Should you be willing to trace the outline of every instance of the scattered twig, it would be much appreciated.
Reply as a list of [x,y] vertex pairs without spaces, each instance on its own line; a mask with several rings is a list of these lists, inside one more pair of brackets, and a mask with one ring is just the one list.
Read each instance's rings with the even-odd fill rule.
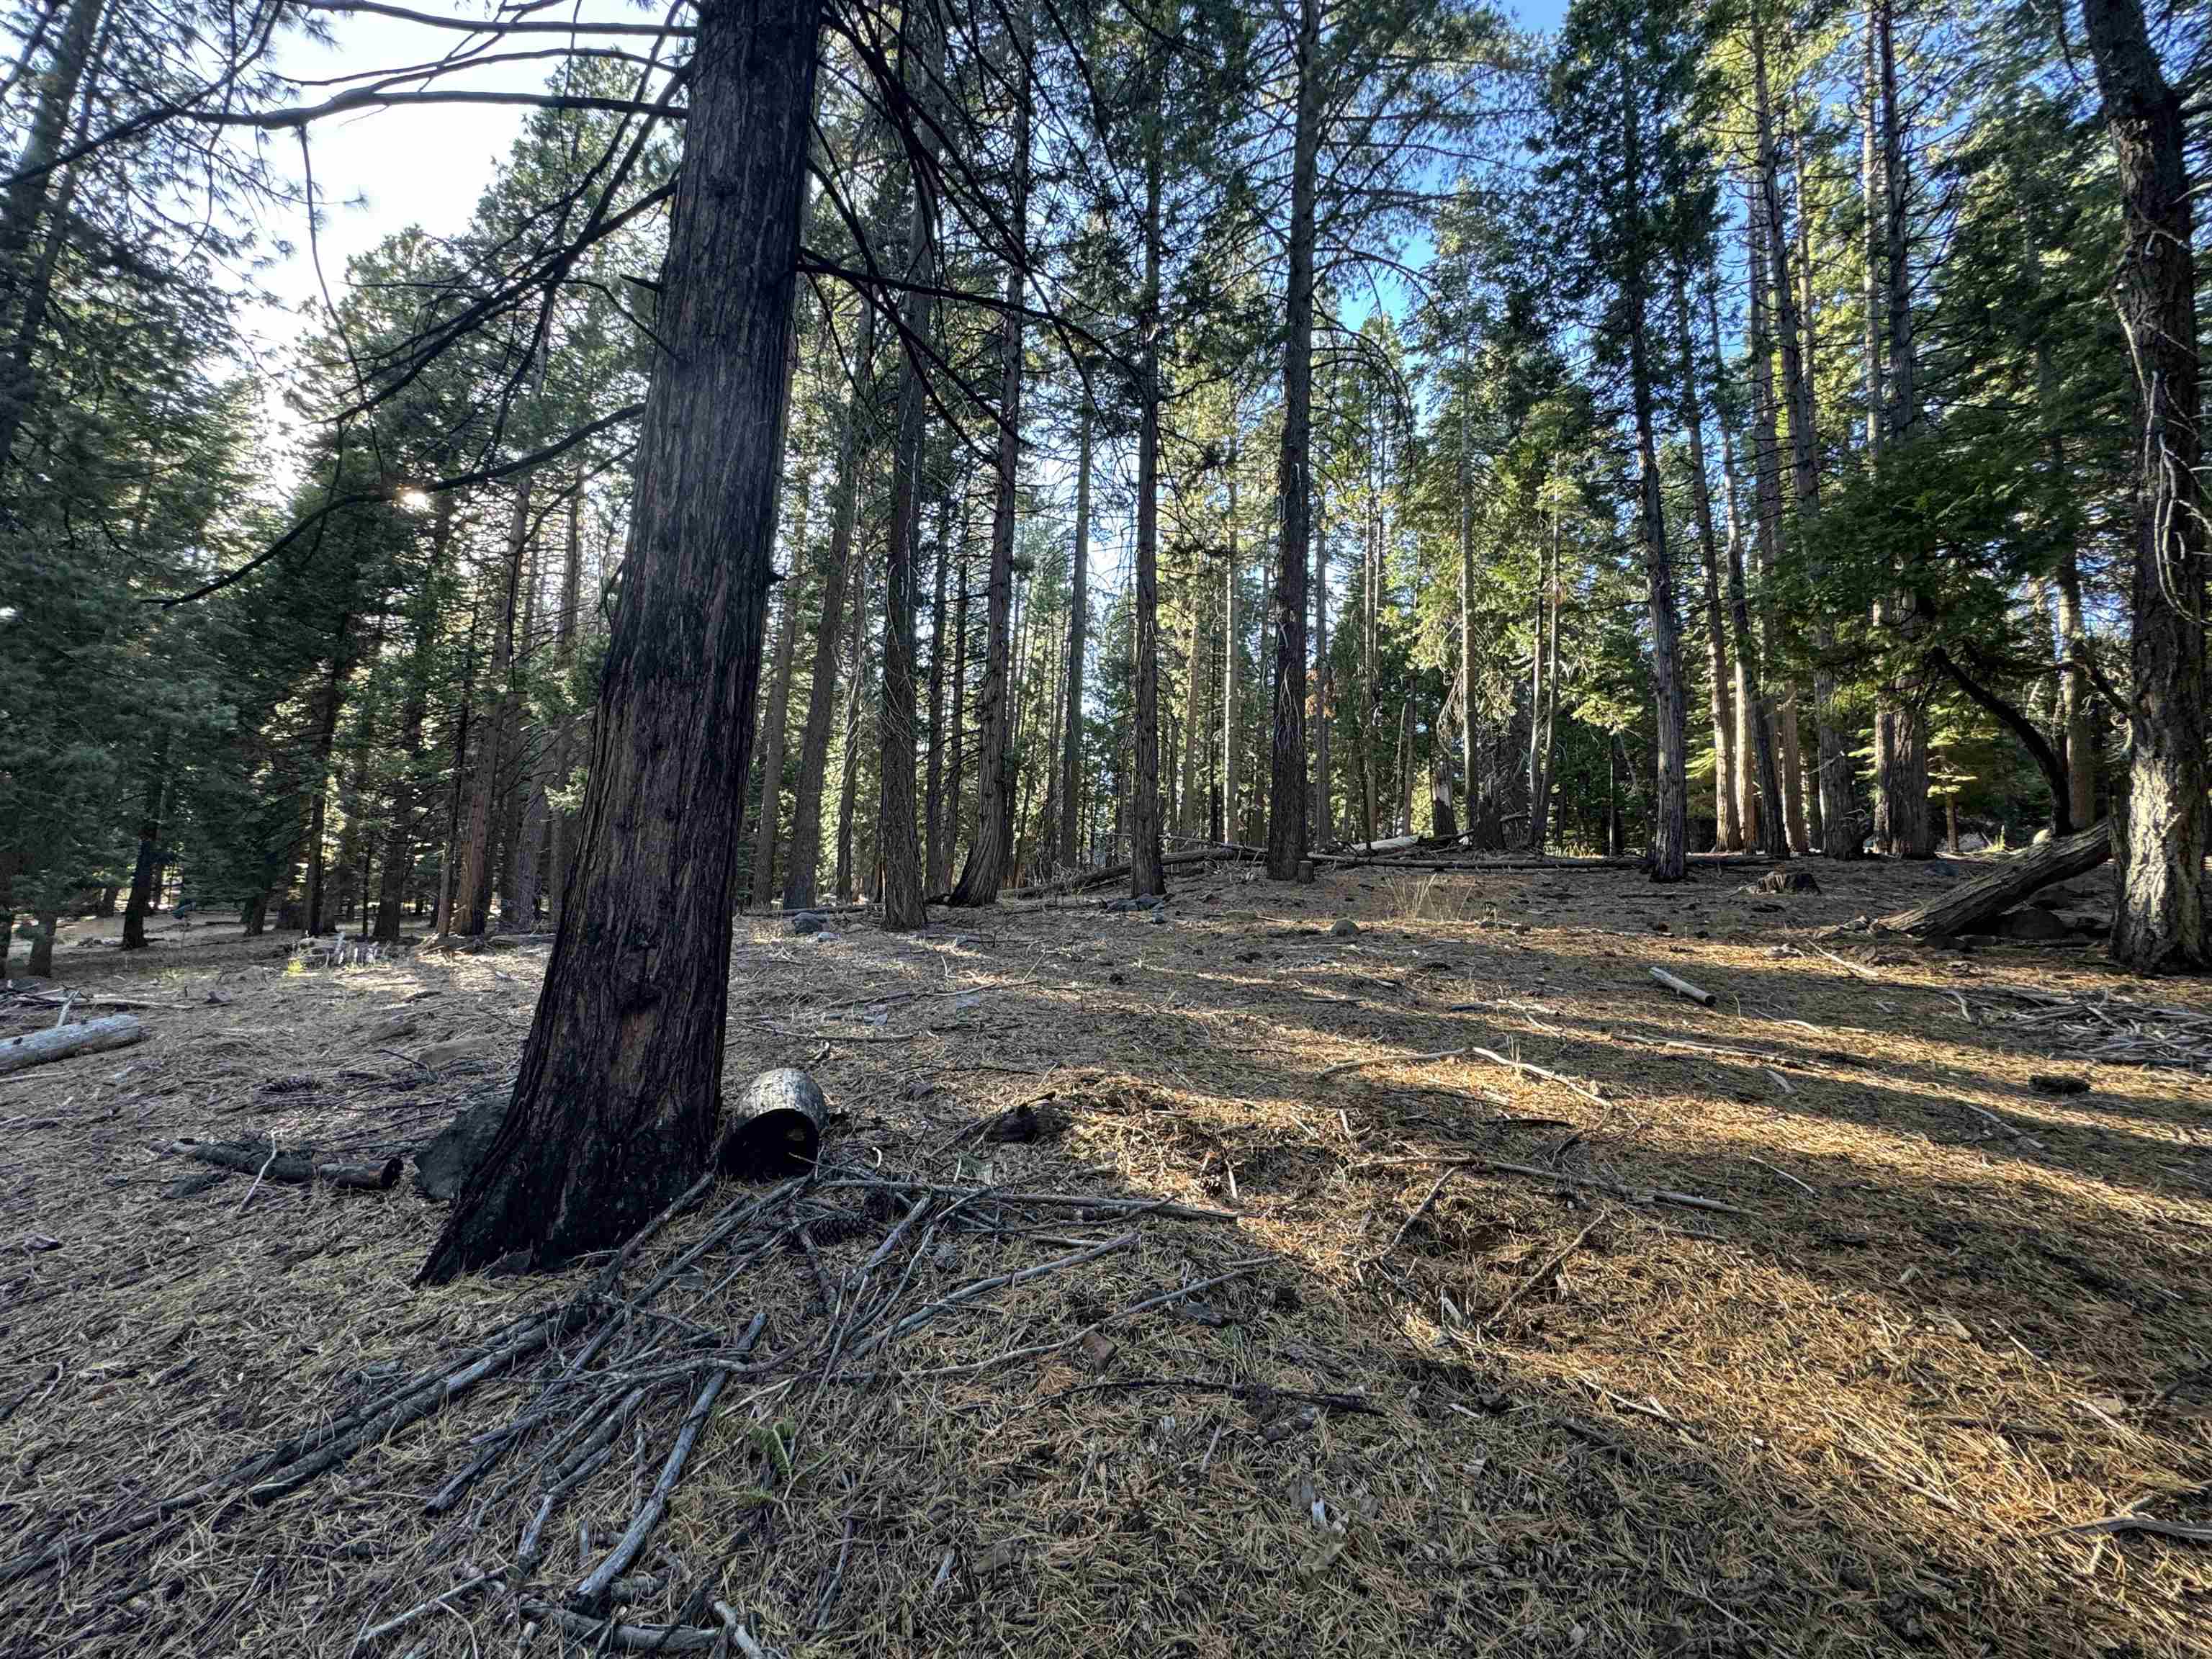
[[1553,1276],[1607,1218],[1601,1213],[1591,1218],[1565,1246],[1547,1260],[1532,1273],[1523,1278],[1481,1323],[1486,1325],[1500,1321],[1528,1296]]
[[1462,1057],[1474,1050],[1461,1048],[1414,1055],[1381,1055],[1346,1061],[1328,1066],[1315,1075],[1322,1079],[1370,1066],[1391,1064],[1413,1065]]

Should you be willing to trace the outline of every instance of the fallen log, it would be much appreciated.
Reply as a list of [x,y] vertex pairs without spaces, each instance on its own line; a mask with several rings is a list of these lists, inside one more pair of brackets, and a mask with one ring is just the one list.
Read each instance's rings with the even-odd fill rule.
[[1652,979],[1668,990],[1706,1007],[1713,1006],[1717,999],[1715,994],[1658,967],[1649,969]]
[[167,1144],[166,1150],[236,1172],[256,1176],[265,1181],[303,1185],[316,1182],[340,1188],[366,1190],[387,1190],[396,1182],[404,1164],[397,1155],[377,1165],[316,1161],[311,1153],[280,1153],[272,1158],[269,1152],[248,1146],[180,1140]]
[[[1053,881],[1003,890],[999,896],[1007,899],[1031,899],[1075,893],[1128,879],[1133,866],[1126,862],[1062,877]],[[1265,858],[1265,849],[1220,843],[1208,848],[1166,854],[1161,861],[1164,867],[1174,868],[1208,862]]]
[[75,1055],[129,1046],[143,1040],[145,1034],[142,1022],[131,1014],[118,1014],[75,1024],[53,1027],[0,1042],[0,1076]]
[[2037,845],[1925,902],[1881,919],[1876,928],[1919,938],[1949,936],[1976,930],[1977,926],[2014,907],[2045,886],[2083,874],[2104,864],[2112,854],[2109,825],[2103,823]]

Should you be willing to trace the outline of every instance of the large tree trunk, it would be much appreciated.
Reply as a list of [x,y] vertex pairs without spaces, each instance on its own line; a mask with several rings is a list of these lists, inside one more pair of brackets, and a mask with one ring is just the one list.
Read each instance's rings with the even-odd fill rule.
[[1276,636],[1267,848],[1270,879],[1295,881],[1308,846],[1306,726],[1306,589],[1312,495],[1310,465],[1312,337],[1314,326],[1316,204],[1322,110],[1320,0],[1299,0],[1285,314],[1284,404],[1278,483],[1281,544],[1269,621]]
[[1919,937],[1951,936],[1967,931],[2014,907],[2045,885],[2087,873],[2112,856],[2112,836],[2102,824],[2040,843],[1921,904],[1881,919],[1881,928]]
[[[1334,844],[1336,839],[1331,748],[1334,678],[1328,636],[1329,562],[1324,501],[1318,494],[1314,501],[1311,532],[1313,567],[1314,668],[1313,788],[1309,827],[1309,842],[1316,847]],[[1234,818],[1224,822],[1224,833],[1233,833]]]
[[748,903],[764,906],[775,888],[774,870],[781,825],[782,783],[788,729],[787,713],[796,637],[800,622],[800,591],[806,559],[806,542],[811,475],[801,480],[787,575],[782,582],[775,646],[763,721],[760,793],[748,883]]
[[[1736,647],[1735,656],[1738,815],[1748,844],[1754,840],[1770,856],[1784,857],[1789,850],[1781,809],[1782,792],[1771,708],[1764,691],[1759,658],[1760,645],[1748,601],[1744,557],[1744,540],[1738,515],[1735,446],[1725,398],[1719,396],[1717,381],[1715,404],[1723,448],[1722,481],[1724,493],[1729,610]],[[1709,288],[1705,296],[1708,331],[1717,378],[1726,361],[1721,345],[1716,294]]]
[[[1643,245],[1648,234],[1639,222],[1629,233],[1632,244],[1626,286],[1632,400],[1637,431],[1641,521],[1650,628],[1651,677],[1656,727],[1656,807],[1650,830],[1650,877],[1656,882],[1677,882],[1684,878],[1687,854],[1685,697],[1680,670],[1680,633],[1663,494],[1656,453],[1655,400],[1647,328],[1649,294]],[[1636,78],[1626,61],[1621,64],[1623,130],[1621,179],[1629,212],[1640,221],[1645,210],[1634,195],[1641,181],[1641,128]],[[1702,496],[1702,465],[1698,466],[1698,495]],[[1709,508],[1705,526],[1711,534]]]
[[1131,826],[1133,896],[1164,895],[1167,888],[1162,859],[1158,704],[1159,652],[1157,584],[1158,464],[1162,392],[1160,363],[1163,159],[1160,111],[1148,116],[1144,231],[1145,273],[1139,328],[1141,336],[1135,578],[1135,791]]
[[[1907,241],[1907,181],[1902,114],[1899,106],[1891,0],[1874,0],[1869,17],[1874,76],[1869,89],[1880,112],[1889,386],[1886,424],[1888,446],[1898,449],[1912,439],[1919,419]],[[1929,802],[1926,687],[1918,675],[1905,672],[1892,679],[1878,692],[1875,739],[1877,795],[1875,838],[1878,848],[1893,858],[1927,859],[1936,854],[1936,827]],[[1909,583],[1875,605],[1875,627],[1893,629],[1909,641],[1925,632],[1916,595]],[[1874,215],[1873,176],[1867,177],[1869,215]]]
[[1878,14],[1885,0],[1868,0],[1864,26],[1863,92],[1865,114],[1861,131],[1861,184],[1865,217],[1862,244],[1863,396],[1865,408],[1864,441],[1869,457],[1879,457],[1882,433],[1881,264],[1886,245],[1883,234],[1884,217],[1876,211],[1877,194],[1881,188],[1877,145],[1881,126],[1881,83],[1880,70],[1881,23]]
[[[510,874],[502,892],[501,924],[504,931],[535,931],[542,899],[553,755],[549,738],[529,716],[528,700],[518,697],[514,781],[508,786],[509,847],[503,861]],[[536,648],[543,570],[543,552],[533,549],[529,567],[520,655],[526,661]]]
[[[1770,281],[1776,311],[1792,450],[1795,514],[1802,533],[1817,520],[1820,505],[1820,460],[1812,371],[1805,347],[1810,337],[1791,273],[1790,247],[1782,198],[1762,28],[1754,12],[1752,29],[1759,177]],[[1816,607],[1813,629],[1814,649],[1814,714],[1819,747],[1818,778],[1821,851],[1829,857],[1847,860],[1861,855],[1860,836],[1852,799],[1849,747],[1837,713],[1835,675],[1829,660],[1834,648],[1833,628]]]
[[1696,367],[1696,349],[1684,273],[1679,262],[1673,270],[1673,301],[1678,345],[1683,365],[1680,383],[1679,416],[1688,441],[1692,496],[1701,550],[1705,592],[1705,633],[1708,663],[1709,704],[1713,734],[1717,848],[1723,851],[1741,851],[1745,844],[1735,785],[1736,763],[1728,682],[1728,654],[1720,593],[1720,556],[1703,439],[1703,415]]
[[2187,133],[2180,97],[2166,82],[2147,32],[2140,0],[2084,0],[2083,15],[2125,206],[2126,244],[2114,295],[2134,356],[2141,426],[2135,538],[2130,778],[2117,839],[2120,886],[2111,946],[2115,961],[2140,972],[2202,964],[2209,959],[2202,884],[2205,848],[2204,699],[2205,503],[2197,470],[2203,459],[2191,187],[2185,159]]
[[814,0],[701,0],[659,319],[665,354],[658,357],[638,447],[635,538],[605,666],[582,818],[580,857],[509,1108],[496,1139],[463,1188],[422,1276],[439,1282],[520,1249],[548,1262],[623,1240],[692,1182],[707,1162],[718,1115],[738,832],[773,541],[782,370],[792,303],[819,15]]
[[1218,822],[1214,832],[1217,839],[1228,834],[1236,819],[1239,804],[1240,708],[1237,679],[1239,663],[1239,621],[1236,602],[1242,559],[1238,539],[1237,459],[1232,450],[1227,481],[1226,553],[1223,588],[1223,623],[1220,661],[1221,748]]
[[1092,447],[1092,419],[1090,392],[1085,382],[1079,422],[1076,514],[1071,556],[1070,615],[1066,657],[1064,724],[1060,744],[1060,811],[1059,861],[1063,867],[1074,867],[1081,853],[1080,817],[1083,708],[1088,608],[1087,589],[1091,526]]
[[957,545],[958,573],[954,630],[955,635],[951,665],[952,684],[947,743],[950,755],[944,811],[943,848],[948,868],[959,854],[966,820],[964,804],[964,746],[969,628],[970,602],[969,565],[967,555],[969,534],[969,501],[963,497],[961,517],[961,532]]
[[421,805],[423,735],[438,630],[445,558],[450,540],[454,507],[452,493],[441,493],[434,506],[430,553],[413,605],[412,629],[398,737],[399,754],[385,805],[388,816],[374,937],[389,942],[400,939],[406,882],[414,855],[416,821]]
[[[1024,332],[1018,311],[1026,277],[1026,248],[1008,264],[1004,283],[1007,308],[1000,316],[1000,386],[991,562],[988,586],[988,629],[985,674],[981,692],[981,745],[978,758],[979,813],[977,832],[951,902],[962,906],[993,905],[1007,878],[1013,852],[1015,773],[1011,618],[1018,497]],[[1025,238],[1030,135],[1028,77],[1030,58],[1023,7],[1016,6],[1008,72],[1016,80],[1008,223],[1016,237]]]
[[[1772,337],[1770,322],[1771,291],[1766,249],[1769,234],[1762,182],[1754,179],[1748,189],[1746,209],[1748,243],[1747,283],[1749,292],[1748,346],[1753,368],[1756,550],[1762,587],[1761,621],[1765,649],[1778,655],[1779,620],[1766,592],[1771,586],[1780,556],[1783,511]],[[1790,851],[1800,857],[1812,850],[1802,807],[1803,793],[1796,714],[1797,689],[1787,679],[1772,702],[1772,718],[1781,794],[1779,806]]]
[[166,730],[157,740],[146,777],[132,879],[125,913],[120,947],[125,951],[145,948],[144,920],[155,901],[155,878],[161,829],[161,807],[167,783],[171,737]]
[[782,906],[787,911],[803,910],[814,904],[821,847],[822,800],[838,683],[839,644],[844,630],[845,599],[854,558],[854,534],[861,473],[869,453],[866,433],[872,422],[872,368],[876,322],[873,305],[863,303],[851,381],[841,422],[834,494],[832,534],[826,561],[811,667],[809,698],[800,742],[800,768],[794,796],[793,825]]
[[[312,935],[320,933],[326,906],[325,835],[327,797],[336,732],[343,705],[346,687],[356,665],[356,617],[349,613],[340,618],[318,704],[307,781],[303,841],[307,859],[307,878],[302,909],[304,931]],[[279,886],[289,884],[289,860]]]
[[1526,836],[1530,852],[1542,853],[1548,836],[1553,791],[1553,760],[1559,704],[1559,645],[1561,574],[1560,524],[1556,508],[1553,516],[1547,565],[1544,544],[1538,546],[1538,603],[1533,643],[1531,710],[1528,771],[1530,811]]
[[840,903],[854,902],[855,812],[861,760],[863,711],[869,674],[865,652],[870,599],[867,555],[866,548],[856,550],[854,597],[846,653],[849,671],[845,683],[846,702],[843,720],[838,813],[833,858],[834,890]]
[[1199,573],[1202,566],[1194,555],[1194,574],[1185,587],[1186,602],[1185,675],[1182,729],[1174,819],[1179,836],[1196,836],[1204,817],[1197,807],[1201,796],[1200,755],[1206,750],[1210,720],[1206,704],[1205,659],[1201,653],[1200,617],[1204,585]]
[[[487,705],[482,715],[459,856],[459,878],[453,917],[455,931],[467,936],[481,935],[486,929],[496,871],[495,832],[500,822],[506,792],[518,783],[521,708],[517,677],[517,634],[527,571],[535,468],[520,474],[513,500],[489,664]],[[532,347],[536,391],[542,395],[550,344],[545,331],[550,325],[550,310]]]
[[[912,931],[927,921],[915,799],[915,546],[920,520],[925,417],[928,390],[917,343],[932,336],[937,268],[937,210],[933,169],[938,155],[933,127],[920,140],[923,161],[915,167],[905,278],[910,285],[902,301],[902,353],[885,572],[882,687],[878,711],[878,854],[881,867],[882,926],[889,931]],[[924,109],[933,106],[945,58],[945,35],[925,10],[909,15],[908,28],[925,38],[907,44],[921,62],[908,92]],[[1008,492],[1006,538],[1009,558],[1012,544],[1011,495]],[[1002,441],[1001,465],[1008,465],[1008,448]]]
[[945,702],[947,611],[947,574],[951,540],[951,511],[953,485],[949,475],[950,456],[947,476],[940,478],[937,499],[933,565],[933,587],[928,682],[929,725],[923,810],[924,859],[928,893],[943,895],[951,884],[949,849],[945,845],[943,818],[946,710]]
[[[556,666],[565,689],[573,695],[577,690],[580,606],[582,481],[580,477],[569,503],[559,612],[556,623]],[[564,913],[565,894],[574,860],[577,813],[565,806],[553,811],[549,831],[550,890],[550,923],[557,933]],[[568,788],[576,753],[577,718],[565,715],[555,737],[553,775],[564,792]]]
[[[2069,781],[2068,817],[2069,827],[2081,827],[2095,821],[2100,755],[2092,719],[2087,672],[2090,643],[2082,606],[2081,579],[2074,537],[2062,533],[2058,542],[2053,584],[2057,595],[2057,635],[2063,661],[2057,686],[2059,722]],[[2057,368],[2047,345],[2038,344],[2039,392],[2043,409],[2052,499],[2063,503],[2072,500],[2069,457],[2056,406]]]

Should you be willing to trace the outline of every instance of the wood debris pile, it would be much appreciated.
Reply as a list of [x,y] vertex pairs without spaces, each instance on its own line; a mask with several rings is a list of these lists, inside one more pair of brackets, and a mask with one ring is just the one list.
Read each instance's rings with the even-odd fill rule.
[[[1055,1356],[1096,1369],[1115,1351],[1109,1333],[1150,1313],[1173,1315],[1276,1262],[1271,1254],[1224,1260],[1215,1272],[1107,1307],[1083,1296],[1090,1317],[1023,1320],[1006,1307],[973,1358],[915,1371],[907,1339],[950,1313],[988,1310],[1001,1293],[1138,1248],[1147,1222],[1233,1222],[1232,1213],[1139,1197],[934,1183],[843,1165],[732,1197],[653,1255],[654,1238],[710,1200],[715,1177],[703,1178],[566,1299],[515,1320],[411,1376],[371,1379],[362,1401],[186,1489],[72,1516],[0,1565],[0,1589],[53,1572],[123,1571],[149,1538],[206,1523],[231,1507],[272,1504],[495,1382],[513,1408],[503,1420],[474,1433],[422,1511],[447,1520],[441,1544],[469,1547],[503,1565],[349,1633],[357,1645],[392,1635],[467,1596],[507,1595],[526,1639],[539,1627],[621,1650],[770,1652],[738,1615],[678,1569],[648,1572],[648,1548],[711,1419],[736,1417],[752,1453],[742,1486],[717,1492],[715,1507],[771,1510],[802,1475],[817,1481],[845,1437],[827,1429],[869,1387],[956,1374],[970,1378]],[[574,1555],[563,1553],[562,1510],[602,1473],[621,1471],[659,1470],[617,1537],[579,1531]],[[1194,1376],[1150,1382],[1244,1399],[1260,1411],[1374,1413],[1367,1399]],[[775,1262],[801,1264],[815,1293],[732,1323],[727,1316]],[[817,1587],[802,1635],[830,1621],[839,1589],[835,1577]],[[981,1249],[994,1253],[996,1271],[963,1278],[949,1270]],[[626,1609],[647,1599],[664,1604],[663,1623],[633,1623]]]
[[2014,1031],[2037,1046],[2088,1061],[2181,1069],[2212,1075],[2212,1014],[2153,1003],[2111,990],[2068,996],[2026,988],[2008,988],[2002,994],[2021,1006],[1988,1003],[1982,1010],[1983,1022],[1991,1027]]

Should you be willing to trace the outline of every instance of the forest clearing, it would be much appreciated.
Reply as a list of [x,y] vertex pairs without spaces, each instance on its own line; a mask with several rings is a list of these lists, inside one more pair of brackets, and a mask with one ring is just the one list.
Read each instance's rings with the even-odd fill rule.
[[[508,1653],[532,1622],[537,1651],[605,1650],[557,1613],[641,1506],[696,1394],[685,1345],[774,1357],[734,1376],[609,1614],[623,1632],[675,1625],[678,1652],[726,1644],[717,1602],[763,1652],[1266,1653],[2204,1653],[2212,1419],[2212,997],[2197,984],[2131,982],[2065,943],[1931,948],[1829,932],[1944,886],[1951,866],[1822,869],[1820,894],[1765,895],[1740,870],[1659,890],[1631,871],[1415,876],[1365,868],[1284,889],[1229,865],[1188,880],[1163,912],[1027,904],[896,937],[843,916],[817,937],[753,918],[732,950],[729,1072],[808,1066],[833,1108],[815,1192],[726,1238],[623,1328],[607,1370],[648,1391],[546,1525],[531,1579],[515,1577],[516,1546],[606,1390],[563,1401],[555,1383],[594,1323],[265,1504],[225,1470],[444,1368],[586,1290],[603,1268],[411,1288],[441,1213],[405,1180],[383,1194],[261,1183],[241,1171],[179,1198],[198,1164],[157,1147],[181,1138],[307,1146],[358,1162],[414,1152],[461,1107],[503,1098],[547,956],[542,944],[301,970],[283,941],[80,955],[79,996],[139,1005],[144,1043],[0,1079],[13,1168],[0,1433],[7,1652]],[[779,1187],[721,1182],[629,1262],[610,1310]],[[877,1269],[890,1340],[836,1361],[833,1304],[908,1220]],[[549,1395],[556,1409],[432,1514],[427,1504]],[[104,1545],[95,1529],[177,1494],[188,1501]],[[1655,965],[1718,994],[1705,1009],[1651,981]],[[2138,1025],[2180,1034],[2167,1052],[2119,1037]],[[1096,1209],[1027,1202],[1036,1193],[1097,1194]],[[1,1035],[53,1018],[15,1001]]]

